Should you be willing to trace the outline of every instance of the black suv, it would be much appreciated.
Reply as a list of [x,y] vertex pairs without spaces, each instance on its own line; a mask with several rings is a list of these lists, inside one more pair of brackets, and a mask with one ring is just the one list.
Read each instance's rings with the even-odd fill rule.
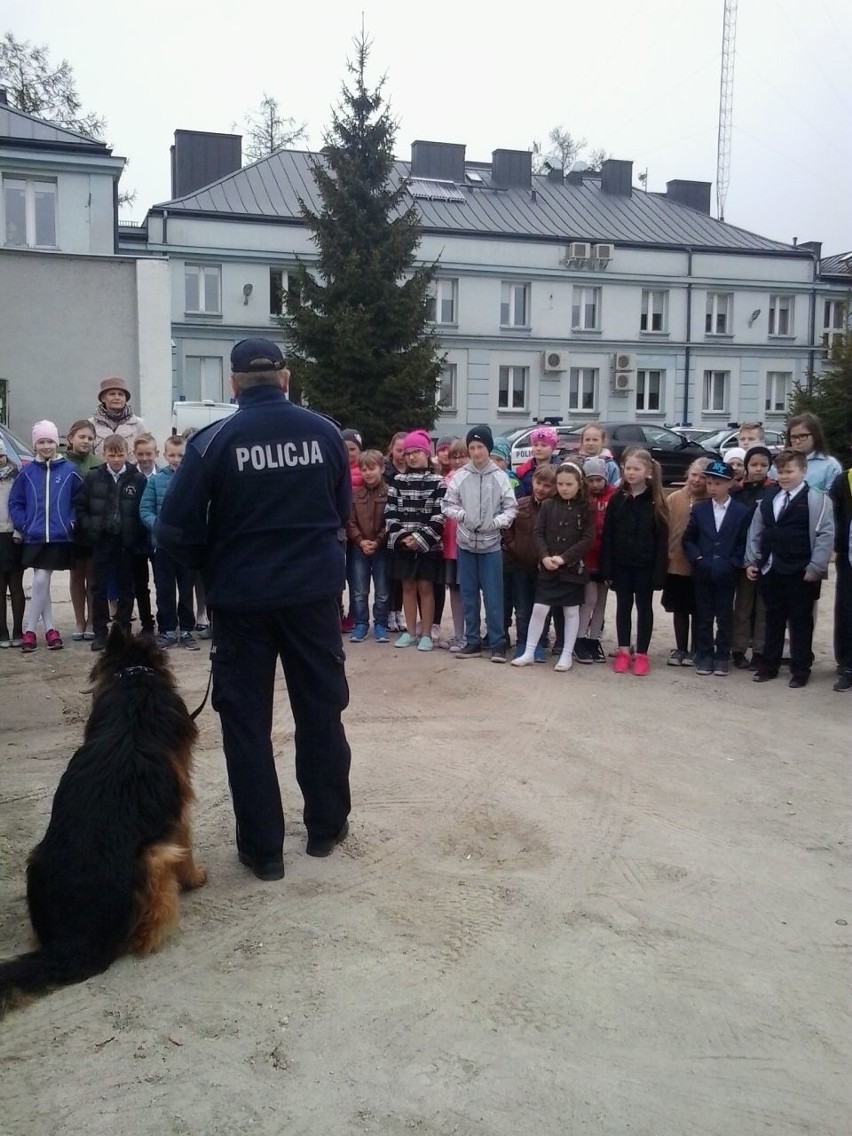
[[[648,423],[630,422],[603,422],[607,437],[605,445],[620,465],[625,448],[638,447],[646,449],[660,463],[664,485],[685,481],[687,470],[694,460],[701,457],[716,458],[720,456],[717,451],[708,449],[696,442],[691,442],[666,427]],[[578,427],[571,433],[579,437],[583,427]]]

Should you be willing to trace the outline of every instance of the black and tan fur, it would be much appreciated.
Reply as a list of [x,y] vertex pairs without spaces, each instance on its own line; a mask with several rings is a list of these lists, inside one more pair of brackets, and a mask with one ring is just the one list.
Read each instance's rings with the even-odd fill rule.
[[37,950],[0,964],[0,1015],[34,995],[54,987],[79,982],[106,969],[119,955],[130,952],[144,956],[158,949],[178,922],[178,892],[204,885],[207,873],[193,861],[190,839],[189,811],[193,798],[190,780],[191,751],[198,732],[177,689],[165,656],[148,637],[132,638],[114,624],[106,649],[92,670],[93,702],[82,743],[59,781],[46,834],[28,858],[27,899]]

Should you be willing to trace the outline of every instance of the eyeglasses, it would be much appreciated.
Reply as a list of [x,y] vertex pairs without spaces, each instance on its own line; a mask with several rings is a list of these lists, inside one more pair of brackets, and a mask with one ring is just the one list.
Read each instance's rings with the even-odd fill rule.
[[812,437],[811,432],[800,433],[790,434],[790,440],[791,442],[804,440]]

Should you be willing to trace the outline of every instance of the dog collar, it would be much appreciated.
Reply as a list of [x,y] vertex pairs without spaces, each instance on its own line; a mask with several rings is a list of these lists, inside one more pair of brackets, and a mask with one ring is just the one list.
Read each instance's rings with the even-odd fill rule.
[[116,672],[113,677],[120,678],[143,674],[156,674],[154,668],[139,665],[125,668]]

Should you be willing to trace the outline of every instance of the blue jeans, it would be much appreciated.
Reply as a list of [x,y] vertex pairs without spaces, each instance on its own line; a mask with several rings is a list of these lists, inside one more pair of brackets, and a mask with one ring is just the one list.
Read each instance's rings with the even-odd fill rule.
[[480,597],[481,593],[485,608],[487,636],[487,646],[492,649],[505,647],[503,600],[503,572],[502,553],[499,549],[486,553],[473,553],[458,547],[457,568],[458,580],[463,606],[466,644],[470,646],[481,646]]
[[373,621],[376,626],[387,626],[389,610],[389,558],[386,548],[379,549],[371,556],[365,555],[356,545],[350,545],[348,552],[349,585],[351,590],[350,609],[356,626],[369,624],[369,602],[370,584],[372,579],[374,590]]

